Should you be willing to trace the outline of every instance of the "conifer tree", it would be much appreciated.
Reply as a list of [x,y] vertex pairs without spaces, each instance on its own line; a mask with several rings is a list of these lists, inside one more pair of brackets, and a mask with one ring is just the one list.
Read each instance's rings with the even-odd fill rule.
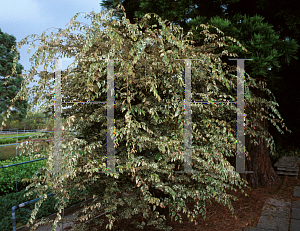
[[[17,94],[20,89],[22,84],[24,80],[20,74],[22,74],[23,66],[19,63],[17,64],[16,69],[16,74],[12,76],[12,69],[14,58],[20,59],[20,55],[16,56],[16,53],[12,52],[12,48],[16,45],[16,38],[12,35],[2,32],[0,28],[0,114],[4,113],[8,108],[11,103],[11,101]],[[19,100],[14,103],[13,119],[21,121],[25,118],[27,112],[28,102],[27,100]],[[8,84],[3,84],[8,77],[9,81]]]

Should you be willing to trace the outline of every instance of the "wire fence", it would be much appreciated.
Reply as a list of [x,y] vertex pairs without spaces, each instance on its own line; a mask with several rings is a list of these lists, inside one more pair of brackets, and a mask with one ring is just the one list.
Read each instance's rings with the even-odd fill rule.
[[[22,137],[26,137],[35,136],[37,135],[26,135],[28,136],[24,136],[8,137],[1,137],[0,139],[9,138],[17,138],[18,141],[18,138]],[[25,143],[26,141],[24,142],[17,142],[12,144],[0,145],[0,147],[7,146],[18,145],[22,143]],[[38,133],[45,133],[50,132],[48,133],[53,132],[55,131],[41,131]],[[52,140],[44,140],[47,141],[54,141]],[[41,142],[39,141],[31,141],[34,142]],[[64,140],[63,138],[62,140]]]
[[[6,146],[19,145],[19,144],[29,142],[27,141],[23,142],[21,142],[10,144],[4,145],[0,145],[0,147]],[[47,139],[45,140],[43,141],[52,141],[54,140]],[[42,142],[40,141],[30,141],[33,142]],[[60,139],[63,140],[65,139]]]

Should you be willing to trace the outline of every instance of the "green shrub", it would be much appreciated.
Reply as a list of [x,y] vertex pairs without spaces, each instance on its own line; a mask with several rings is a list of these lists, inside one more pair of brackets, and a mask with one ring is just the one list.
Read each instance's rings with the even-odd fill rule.
[[[27,186],[27,182],[21,182],[22,179],[27,178],[31,178],[38,169],[44,166],[46,166],[46,160],[40,160],[42,161],[38,161],[24,164],[16,166],[17,170],[15,174],[15,168],[14,166],[0,169],[0,195],[6,194],[15,191],[15,188],[16,178],[17,180],[18,189],[23,189]],[[9,160],[1,161],[0,162],[0,166],[10,165],[12,164],[19,163],[27,161],[30,161],[30,157],[26,157],[24,156],[22,157],[15,157]]]

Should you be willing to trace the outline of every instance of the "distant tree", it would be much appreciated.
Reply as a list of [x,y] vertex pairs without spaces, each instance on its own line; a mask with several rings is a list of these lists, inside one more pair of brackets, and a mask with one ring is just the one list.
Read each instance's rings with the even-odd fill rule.
[[[283,7],[280,14],[276,12],[277,8],[268,4],[262,0],[249,1],[247,0],[205,0],[201,1],[191,0],[170,0],[166,1],[162,0],[147,0],[143,1],[139,0],[123,0],[122,3],[126,11],[126,18],[132,23],[141,18],[147,13],[156,13],[164,20],[168,20],[173,23],[182,27],[184,34],[200,23],[208,23],[215,26],[220,29],[228,36],[234,37],[245,45],[250,52],[246,55],[257,58],[253,61],[247,61],[246,70],[253,78],[261,80],[267,80],[270,91],[277,90],[279,81],[282,80],[277,71],[280,66],[285,64],[289,64],[292,59],[298,59],[296,55],[299,50],[297,42],[293,39],[282,41],[282,37],[280,33],[276,36],[279,27],[283,27],[283,23],[287,27],[284,23],[290,23],[281,20],[277,20],[276,25],[274,21],[270,21],[270,17],[274,19],[273,15],[279,16],[283,14],[282,12],[289,12],[286,4],[281,4]],[[104,0],[99,5],[105,9],[113,9],[121,1],[117,0]],[[157,25],[157,29],[162,29],[152,15],[148,25]],[[233,48],[240,58],[245,56],[245,52],[240,53],[236,47],[230,47],[229,50]],[[120,20],[124,16],[119,9],[116,19]],[[259,9],[262,16],[253,11],[254,8]],[[235,13],[232,12],[231,7],[237,5]],[[225,56],[221,59],[228,64],[227,57]],[[258,52],[264,52],[264,57],[260,57]],[[272,16],[269,15],[264,11],[273,12]],[[197,40],[195,46],[200,45]],[[264,41],[270,41],[269,45]],[[299,18],[299,14],[294,16]],[[243,23],[238,22],[243,19]],[[253,2],[258,4],[256,7]],[[284,15],[284,19],[288,18]],[[265,44],[263,48],[261,44]],[[288,0],[292,2],[295,0]]]
[[[287,37],[296,39],[300,37],[300,2],[297,0],[288,0],[284,1],[278,0],[269,1],[261,0],[201,0],[139,0],[104,0],[99,4],[105,9],[110,9],[115,8],[118,4],[122,4],[127,12],[126,17],[134,24],[134,18],[142,19],[140,18],[147,13],[155,13],[159,15],[164,19],[167,19],[182,27],[184,31],[188,31],[188,20],[201,16],[209,18],[216,16],[220,16],[222,18],[232,19],[232,17],[238,14],[241,15],[246,15],[250,17],[257,15],[264,17],[266,22],[274,26],[274,30],[283,40]],[[118,16],[119,21],[123,15],[121,11],[120,10]],[[155,20],[152,16],[149,25]]]
[[[15,52],[12,51],[13,46],[16,46],[16,38],[12,35],[2,32],[0,28],[0,113],[4,113],[8,108],[11,104],[11,100],[14,99],[20,89],[22,84],[24,80],[20,74],[22,74],[23,66],[17,62],[16,70],[16,74],[11,77],[14,58],[20,59],[20,56],[15,56]],[[28,101],[24,99],[19,99],[14,104],[14,111],[12,111],[12,118],[9,120],[17,120],[22,121],[25,117],[28,109]],[[7,85],[3,85],[7,77],[9,81]]]
[[[103,0],[99,5],[105,9],[111,9],[116,8],[117,4],[122,4],[126,11],[126,18],[130,20],[130,23],[134,23],[136,18],[140,20],[146,13],[155,13],[159,15],[165,20],[167,19],[177,25],[181,26],[184,30],[184,33],[188,31],[190,27],[188,26],[187,21],[190,18],[195,18],[196,16],[203,15],[210,17],[217,15],[222,15],[225,17],[223,8],[220,0],[215,1],[213,0],[201,0],[203,1],[195,0],[153,0],[155,1],[147,0]],[[156,24],[160,30],[160,27],[155,18],[152,14],[148,24],[150,25]],[[120,20],[123,15],[120,9],[116,17]]]

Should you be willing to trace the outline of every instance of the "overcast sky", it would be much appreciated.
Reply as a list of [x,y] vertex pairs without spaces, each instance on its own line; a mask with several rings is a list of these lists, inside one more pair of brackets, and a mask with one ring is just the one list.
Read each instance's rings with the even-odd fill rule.
[[[16,41],[19,42],[28,35],[35,34],[39,36],[47,29],[51,28],[47,34],[50,35],[51,31],[56,31],[55,28],[67,29],[66,24],[69,23],[71,18],[78,12],[89,13],[94,10],[98,14],[101,10],[100,4],[101,0],[65,0],[61,1],[57,0],[46,1],[32,0],[0,0],[0,27],[2,31],[7,33],[16,37]],[[27,52],[29,45],[24,45],[20,51],[20,62],[24,67],[25,70],[30,70],[30,64],[29,59],[37,49],[32,49],[29,55]],[[84,18],[84,16],[80,16],[76,19],[81,22],[90,24],[90,21]],[[63,62],[63,70],[72,62],[67,63]]]

